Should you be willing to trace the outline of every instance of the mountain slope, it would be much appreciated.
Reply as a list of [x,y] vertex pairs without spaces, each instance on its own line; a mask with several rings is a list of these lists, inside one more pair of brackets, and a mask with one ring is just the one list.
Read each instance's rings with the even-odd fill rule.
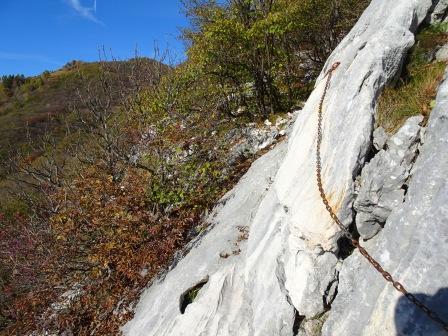
[[[332,79],[324,106],[324,130],[322,151],[324,188],[339,217],[347,227],[353,226],[354,211],[352,205],[356,196],[355,181],[363,166],[370,158],[372,147],[372,135],[378,98],[385,85],[399,74],[408,51],[414,43],[414,33],[432,12],[434,2],[427,0],[386,2],[378,0],[372,2],[353,29],[330,56],[307,103],[297,119],[287,153],[273,181],[263,199],[251,209],[240,209],[240,204],[250,204],[250,199],[217,209],[214,218],[210,218],[212,229],[177,266],[147,289],[136,309],[135,317],[123,329],[126,335],[310,335],[320,335],[323,322],[330,315],[331,322],[324,326],[327,335],[347,334],[347,329],[338,329],[338,322],[351,313],[350,330],[362,329],[361,335],[395,335],[395,330],[402,328],[394,323],[394,315],[379,308],[375,312],[381,319],[368,320],[369,315],[362,316],[365,324],[359,325],[357,315],[360,311],[356,305],[361,298],[350,296],[356,283],[341,288],[346,291],[334,318],[330,309],[334,299],[338,300],[338,280],[340,267],[347,255],[347,241],[329,216],[321,202],[315,180],[316,111],[324,89],[326,72],[336,61],[341,62]],[[243,218],[247,241],[229,238],[230,223],[221,217],[221,211]],[[384,286],[384,280],[367,264],[362,270],[370,275],[376,286]],[[250,190],[251,180],[248,175],[235,190],[235,200],[246,190]],[[362,306],[370,306],[376,303],[372,297],[361,293]],[[209,250],[214,241],[228,241],[228,246],[217,245],[220,251]],[[437,256],[433,245],[417,251]],[[428,266],[438,273],[436,263],[443,263],[444,257],[439,258]],[[445,275],[430,286],[439,287],[448,280]],[[414,291],[412,274],[406,273],[404,278]],[[239,246],[238,254],[228,254],[233,243]],[[396,304],[400,296],[390,292],[392,304]],[[400,256],[390,255],[396,264],[400,262]],[[408,331],[411,335],[421,335],[417,329]],[[399,242],[388,240],[389,244],[399,247]],[[384,323],[396,329],[383,330]],[[446,172],[447,166],[440,162],[441,170]],[[385,261],[395,273],[394,264]],[[403,245],[408,243],[405,237],[401,237]],[[250,218],[243,217],[249,212]],[[445,212],[442,223],[446,220]]]

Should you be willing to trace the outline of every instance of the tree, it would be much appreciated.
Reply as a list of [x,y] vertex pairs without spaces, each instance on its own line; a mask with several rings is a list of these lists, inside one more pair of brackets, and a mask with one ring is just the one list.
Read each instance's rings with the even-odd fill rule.
[[151,168],[142,164],[139,155],[139,148],[147,139],[147,116],[136,108],[141,93],[145,87],[153,89],[158,83],[163,74],[167,71],[167,67],[156,61],[136,57],[128,62],[112,61],[100,61],[97,75],[92,79],[80,71],[80,84],[77,90],[77,100],[73,107],[76,117],[77,128],[76,132],[77,146],[73,153],[82,163],[101,167],[112,177],[113,181],[119,182],[123,177],[127,168],[131,166],[151,171]]
[[278,0],[229,0],[223,6],[212,0],[184,0],[186,12],[192,23],[192,28],[183,30],[183,36],[189,46],[188,53],[189,61],[199,67],[205,76],[209,76],[225,93],[225,97],[237,97],[238,104],[250,105],[254,102],[255,112],[265,115],[290,108],[303,92],[305,88],[299,84],[306,83],[322,65],[331,51],[348,31],[367,4],[369,0],[306,0],[302,1]]
[[26,79],[24,75],[22,74],[18,74],[20,75],[3,75],[1,78],[1,83],[5,90],[8,95],[12,95],[14,91],[15,90],[24,84]]

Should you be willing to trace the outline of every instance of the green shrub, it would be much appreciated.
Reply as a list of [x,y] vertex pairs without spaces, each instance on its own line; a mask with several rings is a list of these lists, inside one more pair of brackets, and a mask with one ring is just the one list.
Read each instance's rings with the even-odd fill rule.
[[21,89],[24,92],[30,92],[38,89],[44,85],[44,81],[42,77],[40,76],[36,77],[31,77],[26,80]]
[[[365,0],[345,0],[341,1],[327,0],[318,1],[312,0],[297,1],[283,0],[275,0],[270,2],[238,1],[226,1],[223,6],[212,0],[199,2],[192,0],[186,2],[186,11],[192,21],[192,28],[184,30],[183,36],[190,46],[187,52],[190,61],[207,78],[225,94],[223,98],[230,95],[237,96],[238,104],[247,106],[248,113],[266,115],[291,108],[297,100],[308,94],[309,75],[313,76],[317,73],[330,53],[352,26],[369,2]],[[245,91],[248,82],[252,87],[254,92],[249,96]],[[304,68],[300,66],[307,62],[314,64]]]

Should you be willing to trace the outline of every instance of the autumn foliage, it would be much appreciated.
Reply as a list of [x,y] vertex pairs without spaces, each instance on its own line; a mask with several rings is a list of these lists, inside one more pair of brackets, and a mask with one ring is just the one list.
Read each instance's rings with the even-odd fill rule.
[[[48,301],[54,298],[55,291],[47,285],[47,271],[51,268],[52,254],[49,249],[54,241],[51,234],[47,228],[42,226],[40,222],[28,217],[27,215],[16,212],[14,213],[0,213],[0,288],[1,292],[0,299],[0,329],[13,321],[33,321],[35,316],[43,312]],[[5,335],[20,334],[16,331],[15,333],[7,329]],[[31,327],[22,329],[32,331]]]
[[[20,295],[19,288],[9,289],[10,286],[25,285],[32,288],[28,281],[39,281],[39,276],[45,276],[45,283],[39,284],[45,292],[50,291],[51,296],[35,297],[36,304],[44,307],[51,297],[57,302],[55,295],[58,291],[52,288],[79,288],[79,294],[72,299],[70,303],[57,310],[59,314],[53,315],[40,309],[41,316],[34,320],[34,316],[27,316],[26,307],[39,288],[35,288],[22,300],[15,301],[6,315],[18,323],[6,330],[8,334],[29,329],[22,324],[29,324],[31,328],[46,330],[70,330],[77,335],[89,334],[94,330],[100,334],[108,334],[117,328],[129,312],[129,306],[144,285],[170,261],[175,251],[183,246],[187,238],[188,231],[198,219],[198,213],[183,211],[169,217],[150,211],[146,195],[145,181],[148,181],[147,173],[131,169],[121,183],[114,183],[111,178],[102,175],[101,170],[89,168],[82,179],[75,180],[69,191],[61,188],[53,197],[64,198],[63,206],[59,213],[50,218],[51,243],[44,247],[36,245],[44,239],[37,237],[34,241],[26,226],[26,219],[18,215],[11,218],[16,224],[2,227],[14,228],[18,232],[0,231],[2,242],[7,242],[9,246],[2,246],[2,264],[19,256],[22,260],[13,260],[11,272],[20,272],[20,277],[15,276],[15,284],[5,284],[2,289],[4,295],[10,291]],[[5,239],[5,235],[15,236],[15,239]]]
[[[59,273],[54,282],[64,282],[68,277],[74,286],[77,282],[82,284],[88,279],[87,285],[82,286],[82,294],[79,300],[75,300],[66,313],[59,316],[57,330],[71,329],[77,335],[88,334],[94,329],[100,334],[106,334],[113,326],[114,322],[119,325],[125,315],[129,313],[127,309],[142,287],[171,260],[173,252],[183,246],[187,237],[186,232],[195,222],[197,214],[191,213],[184,213],[180,216],[165,217],[151,211],[146,197],[147,173],[131,169],[121,183],[116,183],[93,169],[85,174],[84,179],[76,181],[74,185],[76,192],[72,192],[63,210],[51,219],[51,226],[56,235]],[[66,197],[62,190],[56,197]],[[99,315],[96,307],[102,307]]]

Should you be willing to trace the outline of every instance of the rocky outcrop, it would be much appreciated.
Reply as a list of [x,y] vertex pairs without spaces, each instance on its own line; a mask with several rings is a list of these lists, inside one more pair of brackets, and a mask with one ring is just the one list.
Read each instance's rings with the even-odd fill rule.
[[263,125],[258,125],[255,123],[250,123],[245,127],[231,130],[226,136],[225,142],[233,144],[227,159],[228,166],[232,166],[238,159],[251,157],[256,154],[261,150],[266,148],[274,144],[279,140],[283,140],[284,135],[289,135],[292,131],[292,127],[300,111],[301,110],[296,110],[295,112],[289,113],[284,117],[277,117],[274,123],[268,120],[265,121]]
[[[214,333],[220,328],[221,318],[231,322],[226,327],[229,335],[239,335],[240,328],[248,333],[253,330],[249,323],[249,314],[241,314],[240,308],[248,306],[241,296],[244,279],[244,263],[247,247],[247,234],[251,229],[254,215],[270,186],[287,149],[286,143],[280,143],[272,150],[255,162],[233,190],[226,194],[208,218],[210,226],[204,229],[208,233],[202,235],[187,248],[190,252],[169,272],[146,290],[137,308],[135,318],[123,328],[126,335],[199,335],[204,332]],[[188,306],[183,299],[188,292],[198,284],[202,284],[194,303]],[[278,311],[290,315],[290,324],[287,330],[292,330],[294,312],[292,306],[284,305],[287,311]]]
[[[356,217],[356,228],[363,239],[371,239],[383,226],[391,211],[403,202],[404,197],[406,190],[406,180],[408,179],[412,164],[416,156],[420,138],[421,124],[423,120],[423,116],[417,116],[408,119],[396,134],[384,143],[383,148],[363,169],[360,178],[358,195],[354,203],[354,208],[357,212]],[[375,142],[381,142],[381,139]]]
[[430,23],[446,22],[448,17],[448,0],[442,0],[435,2],[434,7],[430,16]]
[[[315,180],[316,112],[325,84],[325,73],[335,61],[341,62],[331,81],[324,107],[322,158],[324,187],[331,203],[347,228],[354,220],[353,203],[356,195],[355,181],[370,152],[376,101],[384,85],[400,71],[405,55],[414,42],[413,33],[430,14],[436,2],[429,0],[399,0],[393,1],[373,0],[358,22],[329,58],[308,101],[296,120],[285,155],[285,145],[281,145],[257,161],[232,192],[225,197],[209,219],[209,233],[194,242],[189,253],[169,272],[146,290],[136,308],[135,317],[123,329],[126,335],[168,336],[223,335],[236,336],[266,336],[320,333],[319,329],[327,316],[325,312],[332,306],[328,319],[324,326],[327,335],[337,335],[342,330],[337,324],[348,316],[350,292],[356,283],[350,283],[348,262],[342,264],[343,270],[340,275],[341,232],[328,215],[321,202]],[[376,303],[377,292],[362,294],[361,298],[370,309],[370,302]],[[384,335],[381,323],[372,325],[372,334]],[[350,322],[356,324],[356,313],[362,309],[352,305]],[[350,256],[353,268],[360,267],[355,258]],[[382,280],[377,279],[373,287],[385,286]],[[343,274],[345,282],[336,289]],[[344,335],[359,335],[355,333],[344,331]],[[339,287],[346,292],[346,296],[341,296]]]
[[[432,111],[421,152],[414,166],[405,202],[396,207],[388,219],[384,228],[377,236],[365,243],[366,249],[412,293],[446,320],[448,316],[448,241],[448,80],[445,80],[439,90],[435,109]],[[447,334],[437,324],[430,320],[389,284],[356,252],[344,261],[339,278],[338,296],[333,303],[329,317],[323,328],[323,335],[333,336],[344,335],[403,335],[422,336]]]

